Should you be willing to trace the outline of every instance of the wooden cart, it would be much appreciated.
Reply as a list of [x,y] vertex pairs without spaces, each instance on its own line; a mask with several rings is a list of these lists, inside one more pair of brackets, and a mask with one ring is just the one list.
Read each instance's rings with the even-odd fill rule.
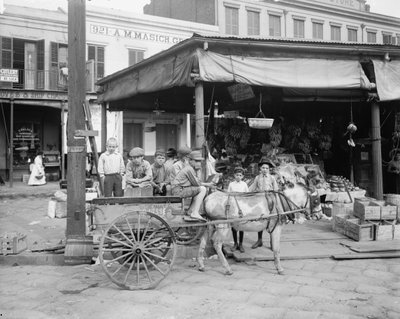
[[[192,243],[201,237],[207,226],[211,225],[258,219],[266,219],[279,216],[275,214],[253,218],[243,218],[224,220],[216,220],[205,222],[193,220],[188,222],[185,213],[183,198],[170,196],[162,197],[150,197],[122,197],[96,198],[91,200],[88,212],[90,219],[89,227],[93,230],[102,233],[99,245],[99,257],[101,266],[111,281],[122,288],[131,290],[150,289],[156,287],[169,273],[175,260],[178,244],[187,245]],[[304,210],[299,209],[282,213],[287,214]]]

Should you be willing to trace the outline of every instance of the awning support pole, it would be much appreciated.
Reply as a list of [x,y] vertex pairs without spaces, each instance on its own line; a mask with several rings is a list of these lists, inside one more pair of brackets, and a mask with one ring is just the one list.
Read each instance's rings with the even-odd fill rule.
[[65,101],[62,101],[61,104],[61,152],[60,156],[61,174],[61,179],[64,180],[65,180],[65,150],[65,137],[64,132],[66,132],[65,127],[64,120],[65,122]]
[[13,170],[13,160],[14,154],[13,150],[14,142],[14,101],[15,100],[11,99],[10,104],[10,146],[9,144],[10,152],[10,158],[9,156],[10,162],[10,164],[9,185],[11,189],[13,186],[13,181],[14,177]]
[[[101,146],[100,152],[102,152],[106,150],[107,132],[107,108],[106,103],[102,103],[101,106],[101,140],[100,144]],[[123,147],[121,144],[120,149],[120,153],[122,154]]]
[[196,125],[195,127],[196,141],[195,139],[196,144],[195,147],[200,149],[203,145],[205,141],[204,124],[204,90],[203,83],[201,82],[196,82],[195,87],[195,113],[196,117],[195,120]]
[[378,102],[371,102],[371,128],[372,150],[372,164],[373,186],[374,192],[373,196],[377,199],[382,200],[383,198],[383,188],[382,165],[381,144],[380,121],[380,110]]

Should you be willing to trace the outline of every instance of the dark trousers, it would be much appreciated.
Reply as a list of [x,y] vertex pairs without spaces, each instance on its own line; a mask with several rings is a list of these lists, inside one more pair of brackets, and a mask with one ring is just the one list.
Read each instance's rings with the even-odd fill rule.
[[104,182],[104,196],[106,197],[110,197],[114,195],[116,197],[121,197],[123,196],[122,183],[122,176],[119,174],[108,174],[110,175],[105,175]]

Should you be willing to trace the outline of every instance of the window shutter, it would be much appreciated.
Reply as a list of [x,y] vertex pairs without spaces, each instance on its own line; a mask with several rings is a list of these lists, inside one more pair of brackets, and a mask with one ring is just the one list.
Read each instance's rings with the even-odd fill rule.
[[[0,37],[0,67],[5,68],[11,68],[13,67],[12,54],[12,38],[4,37]],[[0,82],[0,87],[5,88],[10,88],[12,87],[12,83],[10,82]]]
[[44,89],[45,77],[44,69],[45,61],[45,56],[44,52],[45,40],[41,40],[37,42],[37,88],[40,89]]

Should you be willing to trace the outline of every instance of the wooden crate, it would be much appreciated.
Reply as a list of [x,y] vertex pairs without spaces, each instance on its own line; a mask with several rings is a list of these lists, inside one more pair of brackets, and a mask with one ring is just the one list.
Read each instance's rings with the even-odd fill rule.
[[17,233],[9,233],[4,235],[4,236],[0,238],[0,255],[17,254],[27,249],[27,236],[23,234]]
[[381,218],[381,205],[375,202],[370,200],[371,199],[357,198],[359,199],[355,199],[354,206],[354,216],[358,217],[359,219],[363,221],[368,220],[380,220]]
[[338,216],[349,216],[353,214],[353,203],[334,202],[332,204],[331,217]]
[[377,241],[383,241],[387,240],[400,239],[400,224],[396,224],[396,220],[391,222],[383,220],[379,223],[375,223],[375,237]]
[[383,205],[385,206],[381,206],[381,219],[388,220],[396,220],[398,217],[398,207],[393,205]]
[[361,221],[360,219],[356,218],[350,218],[345,221],[345,235],[357,241],[373,241],[375,238],[375,226],[373,223]]
[[345,226],[346,220],[352,217],[353,216],[344,216],[336,215],[338,216],[334,216],[332,220],[332,230],[339,233],[344,234],[345,234]]

